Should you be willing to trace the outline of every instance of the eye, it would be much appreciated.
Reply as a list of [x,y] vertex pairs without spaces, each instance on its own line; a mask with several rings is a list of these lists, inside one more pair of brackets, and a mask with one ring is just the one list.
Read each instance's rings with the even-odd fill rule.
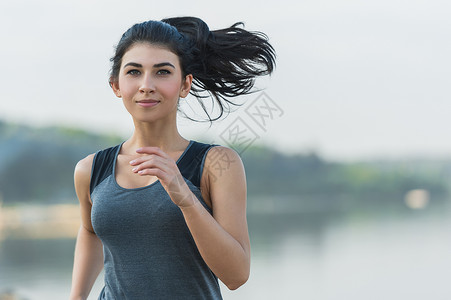
[[170,71],[165,69],[160,69],[162,70],[158,70],[157,73],[159,75],[168,75],[172,73]]
[[139,71],[135,69],[130,69],[132,70],[127,71],[127,74],[133,75],[137,75],[141,74],[140,71]]

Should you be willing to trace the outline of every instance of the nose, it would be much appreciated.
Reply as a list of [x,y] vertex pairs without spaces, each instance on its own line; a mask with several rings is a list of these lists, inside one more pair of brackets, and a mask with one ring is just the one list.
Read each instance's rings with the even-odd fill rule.
[[150,75],[146,75],[142,77],[142,81],[140,85],[139,91],[142,93],[150,93],[154,91],[155,89],[154,83]]

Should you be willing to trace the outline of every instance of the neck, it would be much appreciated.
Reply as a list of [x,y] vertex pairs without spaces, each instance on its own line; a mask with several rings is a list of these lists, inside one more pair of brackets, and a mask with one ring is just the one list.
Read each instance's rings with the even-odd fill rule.
[[176,122],[157,122],[151,123],[141,122],[134,120],[135,129],[133,134],[130,139],[126,143],[128,149],[136,149],[140,147],[158,147],[166,152],[175,151],[185,148],[188,141],[181,136],[178,130]]

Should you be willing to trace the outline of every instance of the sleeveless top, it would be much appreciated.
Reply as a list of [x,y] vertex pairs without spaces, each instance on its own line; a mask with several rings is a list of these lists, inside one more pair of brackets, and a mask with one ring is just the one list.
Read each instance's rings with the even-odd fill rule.
[[[103,243],[105,279],[105,285],[98,300],[119,300],[176,299],[222,299],[217,278],[202,258],[184,219],[182,212],[172,201],[158,180],[150,185],[141,188],[127,189],[118,185],[115,178],[116,161],[122,144],[95,153],[93,164],[90,189],[92,204],[91,218],[94,231]],[[211,211],[202,198],[200,190],[200,181],[205,158],[208,150],[214,146],[191,141],[177,161],[177,165],[188,186],[207,210]]]

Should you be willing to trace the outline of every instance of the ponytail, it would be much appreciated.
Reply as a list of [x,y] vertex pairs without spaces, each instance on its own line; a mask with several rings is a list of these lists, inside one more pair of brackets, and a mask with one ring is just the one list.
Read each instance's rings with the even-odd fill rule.
[[[198,18],[190,17],[180,17],[161,20],[173,26],[188,39],[190,54],[186,55],[186,61],[185,72],[194,76],[191,94],[195,96],[211,122],[221,118],[225,111],[229,111],[229,106],[236,104],[227,98],[248,94],[252,91],[256,76],[271,74],[275,66],[275,52],[273,47],[269,44],[267,36],[260,32],[250,32],[240,28],[244,23],[236,23],[228,28],[211,31],[205,22]],[[217,102],[220,111],[218,116],[211,118],[202,100],[211,96]]]
[[[275,67],[275,50],[268,41],[268,37],[260,32],[249,32],[240,27],[243,23],[236,23],[230,27],[223,29],[211,31],[206,23],[199,18],[191,17],[164,18],[161,22],[150,21],[135,25],[124,34],[116,49],[116,55],[112,58],[113,66],[111,74],[112,81],[117,78],[123,54],[136,42],[147,42],[164,46],[179,56],[183,75],[193,74],[193,81],[190,93],[196,98],[206,114],[210,122],[217,120],[230,110],[230,105],[239,105],[228,99],[230,98],[251,93],[257,76],[261,76],[271,74]],[[204,98],[209,98],[219,106],[219,114],[213,117],[209,114],[204,102]],[[115,64],[117,69],[115,74]]]

